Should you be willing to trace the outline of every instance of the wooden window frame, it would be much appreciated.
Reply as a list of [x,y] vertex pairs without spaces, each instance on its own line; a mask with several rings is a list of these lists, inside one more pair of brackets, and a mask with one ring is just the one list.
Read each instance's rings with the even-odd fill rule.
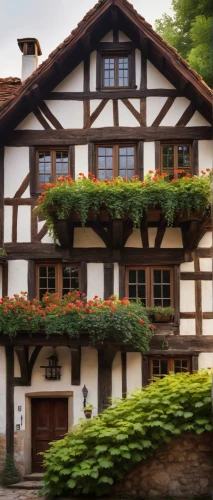
[[113,150],[112,156],[113,160],[112,178],[119,176],[119,148],[122,147],[133,147],[134,149],[134,175],[137,174],[138,170],[137,159],[137,144],[135,143],[115,143],[117,144],[109,143],[102,143],[98,144],[95,144],[95,175],[97,179],[98,177],[98,148],[104,147],[103,148],[111,147]]
[[128,274],[129,270],[145,270],[146,284],[146,306],[149,307],[153,307],[153,271],[156,270],[169,270],[170,272],[170,276],[171,298],[171,302],[170,306],[175,308],[174,282],[174,268],[171,266],[161,266],[156,265],[152,266],[127,266],[125,269],[125,295],[127,298],[129,294],[128,285],[129,287]]
[[[160,145],[160,174],[164,173],[163,166],[163,147],[169,146],[173,146],[174,148],[174,169],[172,170],[177,170],[182,168],[178,166],[178,146],[189,146],[190,169],[190,172],[189,170],[190,175],[193,175],[193,169],[194,171],[193,164],[193,152],[192,143],[183,141],[179,141],[171,142],[167,141],[165,142],[161,142]],[[179,174],[175,173],[174,174],[174,178],[177,178]]]
[[[116,42],[118,43],[110,42],[103,42],[98,44],[96,71],[96,89],[106,91],[112,92],[136,88],[135,81],[135,52],[133,44],[130,42]],[[104,69],[103,60],[107,57],[115,58],[115,85],[110,87],[104,87]],[[129,81],[129,86],[122,86],[116,85],[116,81],[118,80],[118,69],[116,61],[120,57],[128,57],[128,69],[129,73],[128,77]]]
[[79,291],[81,291],[81,287],[82,281],[81,276],[81,266],[77,263],[70,263],[64,264],[66,263],[59,263],[53,262],[51,263],[41,262],[36,264],[36,296],[39,297],[39,268],[42,267],[55,267],[55,277],[56,289],[54,293],[58,294],[61,299],[62,297],[63,284],[62,269],[64,267],[77,267],[78,269],[79,289]]
[[56,167],[55,156],[57,151],[62,152],[68,152],[68,173],[74,178],[75,175],[74,170],[74,162],[75,164],[74,155],[74,146],[70,146],[68,147],[64,146],[60,146],[56,147],[45,145],[46,146],[34,147],[30,147],[29,150],[30,179],[30,195],[33,197],[37,197],[41,194],[41,190],[39,187],[39,152],[49,151],[51,155],[51,159],[55,162],[53,166],[51,160],[51,175],[53,174],[52,182],[55,182],[55,165]]
[[189,356],[183,355],[179,354],[181,355],[171,356],[162,355],[150,356],[148,358],[148,365],[149,365],[148,369],[149,375],[149,380],[153,382],[154,377],[159,378],[161,378],[161,376],[155,375],[153,373],[153,360],[164,360],[168,361],[168,375],[170,372],[174,372],[174,364],[176,360],[187,360],[189,364],[188,365],[189,369],[188,372],[191,373],[192,371],[192,358],[189,354]]

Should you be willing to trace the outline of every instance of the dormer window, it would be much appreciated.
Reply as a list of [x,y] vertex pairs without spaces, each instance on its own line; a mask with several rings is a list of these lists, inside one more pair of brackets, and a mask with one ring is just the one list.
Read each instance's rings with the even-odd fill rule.
[[129,56],[108,56],[103,58],[103,88],[116,87],[116,88],[121,87],[130,87],[129,76]]
[[97,90],[107,90],[131,88],[135,88],[135,55],[132,43],[126,42],[122,43],[100,43],[98,48],[97,61]]

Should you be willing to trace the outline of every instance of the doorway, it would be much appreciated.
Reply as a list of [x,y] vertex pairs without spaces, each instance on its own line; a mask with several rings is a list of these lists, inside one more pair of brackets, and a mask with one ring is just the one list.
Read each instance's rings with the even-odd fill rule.
[[32,400],[32,472],[43,472],[42,462],[44,458],[39,453],[45,451],[50,448],[50,442],[61,439],[68,430],[68,398],[36,398]]

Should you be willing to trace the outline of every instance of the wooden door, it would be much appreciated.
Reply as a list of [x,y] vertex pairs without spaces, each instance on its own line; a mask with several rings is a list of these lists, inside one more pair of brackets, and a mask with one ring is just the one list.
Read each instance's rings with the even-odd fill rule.
[[32,399],[32,472],[43,472],[42,462],[43,458],[39,453],[45,451],[50,447],[49,442],[56,440],[61,439],[68,430],[68,398],[46,399],[38,398],[40,399]]

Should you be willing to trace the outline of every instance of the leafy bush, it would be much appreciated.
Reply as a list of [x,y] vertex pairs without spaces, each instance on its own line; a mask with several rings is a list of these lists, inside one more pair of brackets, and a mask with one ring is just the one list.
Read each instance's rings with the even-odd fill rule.
[[6,485],[10,485],[19,482],[21,478],[20,475],[19,471],[16,468],[14,464],[14,460],[12,456],[8,454],[6,456],[4,468],[1,473],[1,480],[2,484]]
[[31,302],[26,299],[26,291],[20,296],[16,293],[13,298],[6,297],[0,300],[0,332],[7,334],[12,337],[16,335],[18,331],[25,331],[28,333],[36,333],[43,329],[48,336],[52,334],[67,334],[71,337],[78,338],[79,334],[83,332],[88,333],[90,343],[102,342],[106,339],[115,339],[122,342],[130,344],[133,348],[142,352],[147,352],[152,335],[156,327],[150,323],[146,309],[139,303],[135,302],[131,302],[126,298],[119,300],[114,296],[104,301],[100,299],[96,296],[93,300],[86,301],[80,292],[75,291],[66,295],[61,299],[55,294],[45,294],[41,301],[35,299]]
[[44,454],[44,462],[46,469],[44,476],[44,487],[43,492],[51,496],[70,495],[100,495],[109,493],[111,486],[124,477],[133,466],[142,460],[147,459],[162,442],[170,442],[171,438],[185,431],[193,432],[200,434],[205,431],[212,431],[211,398],[211,376],[206,370],[192,375],[187,373],[171,374],[142,390],[138,389],[129,398],[122,400],[116,400],[112,406],[90,421],[81,421],[75,429],[68,432],[64,439],[52,443],[52,448]]
[[71,211],[75,211],[79,214],[82,225],[84,226],[86,222],[90,211],[97,214],[102,206],[108,210],[111,217],[118,219],[126,215],[133,221],[135,227],[139,226],[144,213],[151,207],[160,207],[163,211],[168,224],[172,225],[176,212],[187,210],[189,214],[193,210],[204,212],[210,203],[210,174],[203,173],[201,177],[192,177],[188,174],[185,175],[184,170],[179,170],[176,177],[171,181],[166,173],[159,175],[157,171],[152,171],[146,176],[145,181],[141,182],[137,176],[133,176],[131,180],[124,179],[120,177],[111,180],[99,181],[90,173],[88,179],[81,173],[76,181],[73,181],[71,177],[60,177],[56,183],[43,184],[44,191],[38,200],[39,205],[36,209],[36,213],[41,212],[45,218],[49,227],[50,232],[54,235],[54,225],[55,217],[59,219],[67,219]]

